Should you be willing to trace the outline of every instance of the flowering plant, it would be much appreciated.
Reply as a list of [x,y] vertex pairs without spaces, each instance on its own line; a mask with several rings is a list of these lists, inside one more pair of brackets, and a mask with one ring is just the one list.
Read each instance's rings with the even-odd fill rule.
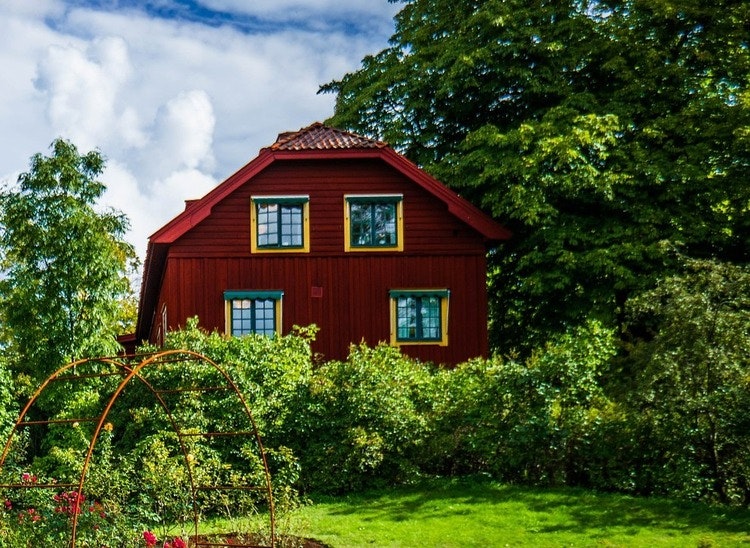
[[72,490],[60,491],[56,488],[57,482],[53,479],[42,479],[31,473],[25,472],[19,475],[21,486],[28,485],[27,489],[18,489],[4,495],[0,511],[0,546],[42,546],[57,545],[70,535],[71,521],[75,516],[79,525],[77,529],[77,539],[85,543],[98,546],[108,546],[109,538],[119,534],[112,526],[113,522],[102,502],[96,500],[88,501],[85,495]]
[[[147,548],[157,547],[158,540],[155,534],[148,530],[143,532],[143,538],[146,544]],[[163,544],[163,548],[187,548],[185,541],[180,537],[176,537],[171,541],[165,541]]]
[[143,537],[147,547],[154,547],[158,541],[156,535],[148,530],[143,532]]
[[183,539],[180,537],[175,537],[171,543],[169,542],[165,542],[164,544],[164,548],[187,548],[187,546]]

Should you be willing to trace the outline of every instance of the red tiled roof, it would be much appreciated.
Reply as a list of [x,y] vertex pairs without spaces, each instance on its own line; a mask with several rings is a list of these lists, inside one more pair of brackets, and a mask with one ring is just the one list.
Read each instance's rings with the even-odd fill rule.
[[369,149],[387,148],[387,143],[326,126],[319,121],[309,126],[294,132],[280,133],[275,143],[268,148],[272,150],[294,151],[313,150]]

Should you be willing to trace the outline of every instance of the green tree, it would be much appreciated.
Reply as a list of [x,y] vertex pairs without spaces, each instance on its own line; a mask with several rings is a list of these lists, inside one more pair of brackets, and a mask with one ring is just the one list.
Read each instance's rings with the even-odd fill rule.
[[750,402],[750,272],[746,267],[709,260],[686,260],[683,272],[664,279],[653,289],[628,301],[629,316],[639,326],[649,326],[629,349],[630,383],[621,398],[627,401],[641,430],[629,469],[640,484],[641,489],[744,504],[750,503],[750,419],[747,412]]
[[0,285],[0,310],[3,340],[14,357],[16,371],[41,379],[63,364],[79,357],[114,353],[118,350],[116,339],[120,301],[131,292],[127,274],[135,258],[134,248],[122,239],[128,227],[128,219],[118,211],[98,209],[97,204],[106,187],[96,179],[102,172],[105,164],[102,155],[97,150],[82,155],[69,141],[58,139],[51,144],[51,156],[36,154],[31,158],[29,171],[20,175],[16,185],[6,187],[0,195],[0,265],[5,273]]
[[532,348],[555,333],[594,317],[611,324],[622,321],[623,304],[631,294],[653,285],[660,275],[678,269],[662,242],[681,243],[686,254],[747,262],[750,149],[750,54],[747,29],[750,5],[737,0],[409,0],[396,17],[396,30],[388,49],[364,59],[362,68],[320,88],[337,94],[336,111],[331,123],[382,138],[508,226],[516,236],[491,257],[492,337],[495,348]]

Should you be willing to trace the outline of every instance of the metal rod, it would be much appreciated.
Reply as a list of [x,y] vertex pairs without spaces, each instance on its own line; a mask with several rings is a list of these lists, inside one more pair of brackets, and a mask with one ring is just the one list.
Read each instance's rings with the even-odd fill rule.
[[40,420],[32,421],[25,421],[17,426],[22,427],[33,425],[65,424],[67,423],[90,422],[94,422],[98,421],[101,417],[91,417],[89,418],[81,418],[59,419]]
[[[11,429],[0,457],[0,468],[4,465],[13,441],[14,434],[21,428],[34,425],[71,424],[82,422],[98,422],[90,441],[87,454],[83,462],[78,483],[48,483],[42,484],[29,482],[0,484],[0,488],[59,488],[77,489],[77,501],[82,499],[84,485],[95,447],[109,413],[123,391],[135,378],[149,389],[164,411],[176,435],[185,461],[191,488],[194,518],[195,546],[227,546],[226,544],[202,543],[198,541],[199,510],[196,495],[197,491],[220,490],[266,491],[270,518],[270,546],[251,544],[233,544],[232,546],[252,548],[275,548],[275,512],[272,486],[266,455],[258,429],[246,400],[237,386],[225,371],[210,359],[195,352],[182,350],[170,350],[157,353],[78,360],[58,369],[41,384],[29,400]],[[225,437],[248,436],[255,440],[264,468],[265,486],[239,485],[210,485],[196,486],[193,471],[193,463],[183,439],[189,437]],[[99,417],[38,420],[25,420],[28,412],[51,382],[76,381],[112,376],[123,377]],[[220,391],[234,392],[252,429],[221,432],[183,432],[169,406],[161,395],[190,392],[204,393]],[[157,390],[141,373],[146,367],[185,362],[201,362],[215,369],[226,382],[226,386],[188,387],[165,390]],[[98,364],[116,368],[117,372],[64,375],[69,370],[80,366]],[[78,512],[72,514],[70,547],[75,548],[78,523]],[[134,366],[123,361],[136,359],[142,360]]]

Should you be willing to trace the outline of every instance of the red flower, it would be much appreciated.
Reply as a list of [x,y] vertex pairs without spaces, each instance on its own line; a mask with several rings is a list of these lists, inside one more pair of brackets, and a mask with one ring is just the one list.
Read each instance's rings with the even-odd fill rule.
[[30,508],[24,512],[20,512],[18,515],[18,519],[19,523],[23,523],[29,521],[36,522],[41,520],[41,516],[34,508]]
[[187,546],[183,539],[179,537],[177,537],[173,540],[172,547],[175,548],[187,548]]
[[37,483],[38,479],[38,477],[27,472],[23,472],[21,476],[21,481],[24,483]]
[[68,515],[79,514],[81,513],[81,507],[84,502],[86,497],[82,493],[80,497],[76,491],[71,491],[69,492],[63,492],[53,496],[53,500],[59,504],[55,509],[55,513],[64,513]]
[[147,548],[148,547],[153,547],[155,546],[157,542],[157,538],[152,532],[148,531],[144,531],[143,533],[143,537],[146,543]]

